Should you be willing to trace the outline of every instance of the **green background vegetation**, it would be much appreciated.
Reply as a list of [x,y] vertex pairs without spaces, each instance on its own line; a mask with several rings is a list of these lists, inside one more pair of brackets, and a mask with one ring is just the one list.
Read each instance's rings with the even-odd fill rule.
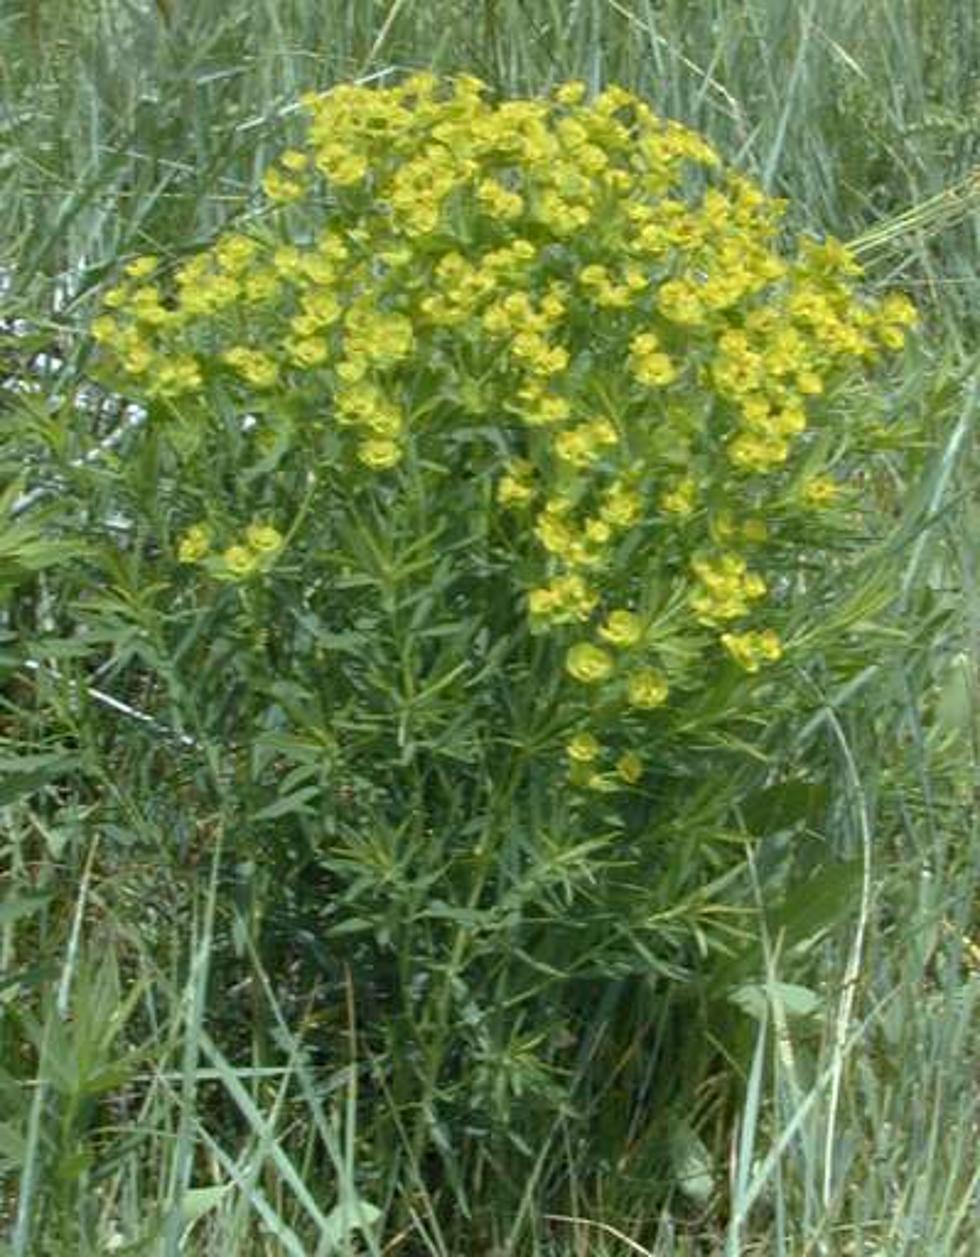
[[[6,490],[0,527],[0,793],[4,886],[0,915],[0,1155],[5,1244],[12,1253],[661,1253],[970,1253],[978,1224],[977,953],[976,704],[978,629],[975,421],[980,240],[980,14],[958,0],[765,0],[416,3],[9,1],[0,12],[0,266],[4,267],[0,460]],[[578,1050],[578,1078],[610,1084],[578,1100],[595,1119],[588,1138],[562,1108],[525,1122],[519,1088],[544,1096],[532,1026],[507,1063],[516,1145],[503,1154],[455,1127],[422,1165],[418,1095],[391,1095],[371,1070],[370,1017],[384,1015],[385,977],[349,968],[308,893],[294,918],[272,903],[276,866],[235,846],[242,798],[219,746],[204,740],[197,770],[188,771],[145,678],[180,673],[136,554],[112,538],[104,510],[121,485],[152,495],[154,467],[121,469],[110,449],[87,459],[120,416],[78,408],[98,287],[133,253],[189,254],[251,206],[260,172],[298,129],[297,95],[334,82],[425,67],[473,72],[507,93],[537,92],[569,78],[620,83],[712,138],[724,157],[791,202],[792,223],[860,242],[871,286],[909,291],[924,317],[893,405],[920,425],[914,448],[894,451],[869,486],[896,529],[882,589],[869,573],[853,587],[855,649],[814,663],[811,701],[773,720],[782,785],[741,796],[738,819],[765,910],[675,998],[627,977],[581,993],[593,1026]],[[255,801],[273,822],[301,810],[310,768],[296,752],[291,776]],[[431,938],[473,927],[445,905],[431,915]],[[380,840],[363,855],[368,878],[398,851]],[[93,593],[78,583],[96,557],[104,584]]]

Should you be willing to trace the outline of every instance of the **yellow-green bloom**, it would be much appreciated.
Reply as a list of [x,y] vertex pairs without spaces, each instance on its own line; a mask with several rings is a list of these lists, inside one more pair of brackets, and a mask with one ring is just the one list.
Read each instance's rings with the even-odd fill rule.
[[636,491],[617,485],[607,493],[600,509],[600,516],[606,522],[616,527],[625,528],[637,522],[641,513],[642,499]]
[[600,648],[590,643],[579,643],[571,648],[566,655],[566,669],[573,678],[585,684],[594,684],[605,680],[613,671],[613,661],[610,655]]
[[256,241],[244,235],[232,234],[221,239],[216,246],[215,253],[219,264],[226,270],[236,272],[247,266],[252,260],[258,251],[258,245]]
[[554,91],[554,98],[560,104],[566,106],[573,106],[578,104],[584,99],[587,89],[584,81],[572,80],[558,86]]
[[358,448],[358,459],[366,466],[372,470],[386,470],[396,466],[401,459],[402,453],[400,447],[392,440],[380,438],[364,441]]
[[243,346],[228,349],[223,355],[223,360],[241,374],[248,383],[257,388],[268,388],[275,384],[278,378],[279,372],[277,363],[266,354]]
[[685,518],[691,515],[695,508],[697,497],[697,487],[692,477],[686,477],[669,490],[663,493],[660,499],[661,509],[667,513]]
[[630,751],[623,754],[616,763],[616,771],[620,778],[627,784],[634,785],[641,779],[644,771],[644,765],[642,759],[637,753]]
[[131,278],[138,279],[145,278],[154,272],[159,264],[159,260],[156,256],[146,255],[133,260],[125,266],[125,274]]
[[637,615],[627,610],[615,610],[610,613],[605,622],[599,629],[599,635],[605,641],[618,647],[625,648],[635,645],[641,639],[643,631],[643,623]]
[[772,629],[760,631],[749,631],[741,633],[723,633],[720,639],[723,646],[736,663],[747,672],[756,674],[763,662],[777,662],[782,656],[782,645],[777,634]]
[[264,174],[262,180],[262,187],[267,197],[272,201],[280,203],[287,203],[300,199],[303,195],[304,189],[303,184],[294,179],[290,179],[274,168],[269,168]]
[[498,483],[496,496],[499,503],[503,506],[518,506],[525,505],[534,498],[534,487],[528,480],[511,473],[506,473]]
[[646,710],[654,709],[664,704],[668,698],[669,687],[665,677],[654,668],[645,668],[632,675],[627,682],[627,697],[630,705]]
[[253,523],[247,528],[246,535],[248,547],[257,554],[268,555],[276,552],[282,547],[283,537],[277,529],[269,525]]
[[802,486],[800,491],[802,500],[809,506],[819,508],[828,506],[837,498],[839,491],[836,481],[828,475],[817,475],[807,479]]
[[566,752],[570,759],[578,763],[589,763],[595,760],[601,753],[601,747],[598,741],[590,732],[580,732],[567,744]]
[[179,542],[177,553],[178,560],[182,563],[194,563],[205,557],[210,550],[210,536],[207,528],[202,525],[195,525],[186,532]]
[[245,546],[235,544],[225,550],[222,557],[226,569],[232,576],[243,577],[250,575],[255,571],[258,565],[258,557],[255,552]]
[[[723,170],[706,188],[690,166],[720,164],[705,140],[619,87],[588,101],[583,83],[565,83],[543,98],[495,101],[478,80],[421,74],[392,87],[347,84],[304,97],[307,133],[273,162],[262,180],[282,229],[272,237],[227,233],[169,274],[155,257],[132,259],[91,327],[101,355],[143,400],[162,398],[181,426],[225,409],[224,397],[262,420],[247,454],[260,458],[279,442],[301,439],[274,422],[277,412],[308,415],[307,433],[331,459],[342,452],[353,492],[376,492],[416,446],[423,466],[448,468],[431,509],[469,509],[452,495],[458,450],[478,432],[488,454],[471,462],[475,478],[505,449],[515,454],[480,483],[490,499],[491,530],[505,507],[523,512],[502,530],[534,632],[560,631],[565,674],[598,690],[604,711],[653,710],[668,701],[668,681],[654,666],[696,650],[702,625],[740,667],[754,673],[783,650],[773,630],[745,630],[771,586],[793,570],[797,519],[834,502],[839,482],[806,465],[806,431],[817,431],[841,460],[840,492],[858,449],[845,441],[846,407],[820,399],[902,341],[917,315],[903,294],[865,301],[847,280],[860,268],[838,241],[805,243],[784,261],[781,206],[748,179]],[[176,557],[228,582],[269,570],[286,541],[272,524],[253,520],[226,550],[200,524],[176,538]],[[568,743],[568,776],[605,789],[640,779],[639,756],[603,748],[589,732]],[[651,650],[653,604],[669,623],[661,656]],[[311,209],[312,234],[294,231],[292,202]],[[564,626],[586,639],[568,648]]]
[[322,337],[310,337],[293,339],[287,342],[286,348],[291,361],[301,368],[310,368],[323,364],[328,357],[329,347],[326,341]]

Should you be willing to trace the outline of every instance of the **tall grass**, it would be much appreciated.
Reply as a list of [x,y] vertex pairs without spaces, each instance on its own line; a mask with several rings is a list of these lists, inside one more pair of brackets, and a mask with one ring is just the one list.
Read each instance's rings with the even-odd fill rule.
[[[0,268],[4,269],[0,461],[8,491],[0,540],[0,748],[4,897],[0,910],[0,1137],[8,1253],[472,1253],[969,1254],[980,1220],[976,1062],[978,963],[977,686],[980,645],[975,454],[977,317],[980,16],[958,0],[714,0],[694,7],[679,0],[505,0],[371,3],[10,0],[0,15]],[[830,798],[769,799],[790,812],[748,848],[761,877],[792,839],[816,871],[829,851],[837,870],[766,916],[707,992],[700,1041],[678,1043],[663,1007],[640,988],[608,988],[579,1056],[583,1079],[605,1050],[602,1027],[615,1024],[630,1051],[610,1062],[610,1088],[623,1087],[622,1123],[585,1145],[564,1113],[537,1130],[530,1175],[477,1230],[429,1194],[409,1111],[372,1068],[357,991],[309,920],[261,955],[259,870],[224,858],[234,785],[223,751],[198,730],[146,715],[124,666],[152,647],[104,611],[115,662],[94,678],[76,665],[88,645],[63,634],[58,571],[71,556],[53,536],[74,462],[93,457],[112,474],[113,403],[77,402],[86,367],[81,326],[97,285],[134,252],[188,252],[233,218],[249,220],[257,175],[296,123],[297,94],[341,79],[382,77],[409,65],[472,71],[509,92],[534,92],[566,78],[622,83],[709,135],[725,154],[791,202],[793,222],[862,241],[871,281],[915,292],[928,325],[898,402],[926,420],[927,441],[873,490],[907,525],[895,544],[906,576],[877,659],[852,676],[810,675],[811,714],[787,732],[781,760],[836,783]],[[644,1097],[670,1056],[692,1065],[685,1124],[644,1125]],[[114,598],[137,600],[139,575],[122,545]],[[200,755],[195,772],[156,789],[189,738]],[[116,727],[113,772],[101,752],[108,721]],[[393,1179],[364,1181],[386,1150]]]

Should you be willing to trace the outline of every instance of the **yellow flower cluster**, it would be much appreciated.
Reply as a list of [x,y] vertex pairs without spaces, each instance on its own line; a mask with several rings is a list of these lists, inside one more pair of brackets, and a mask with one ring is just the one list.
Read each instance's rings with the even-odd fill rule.
[[588,642],[580,642],[569,650],[566,657],[566,671],[576,680],[584,684],[595,684],[608,678],[613,672],[614,660],[608,652]]
[[722,644],[734,660],[747,672],[756,673],[763,662],[775,662],[781,658],[782,648],[778,635],[772,630],[764,630],[739,633],[722,633],[721,638]]
[[814,508],[821,508],[826,507],[833,503],[839,496],[839,488],[835,480],[828,475],[815,475],[807,478],[803,483],[800,491],[803,502],[807,505]]
[[751,603],[763,597],[767,589],[764,579],[757,573],[750,571],[744,558],[735,553],[727,552],[714,557],[698,555],[692,560],[691,567],[697,579],[697,584],[690,598],[690,605],[699,623],[710,626],[744,617],[749,613]]
[[[425,72],[388,87],[345,85],[303,98],[309,125],[303,143],[280,154],[262,180],[268,201],[284,210],[274,230],[231,231],[171,273],[154,257],[135,259],[106,298],[92,335],[128,389],[209,422],[211,388],[244,407],[310,415],[304,438],[369,485],[386,472],[397,478],[444,464],[453,428],[494,427],[494,502],[510,512],[531,572],[526,603],[534,631],[555,633],[567,676],[634,721],[666,703],[672,685],[687,684],[658,630],[656,605],[682,607],[671,627],[716,661],[728,654],[749,674],[780,657],[777,630],[753,622],[787,550],[767,544],[792,515],[832,507],[848,471],[844,462],[830,479],[820,454],[844,425],[834,401],[852,374],[900,347],[917,316],[901,293],[873,302],[854,287],[861,269],[839,242],[806,240],[789,257],[779,250],[784,205],[723,165],[706,140],[617,86],[589,98],[582,83],[561,84],[547,98],[498,101],[471,75],[445,81]],[[219,561],[229,573],[247,575],[260,550],[253,541],[226,548]],[[178,546],[183,562],[208,556],[210,539],[192,529]],[[292,207],[302,202],[313,233],[291,242]],[[589,765],[587,740],[569,758]]]
[[556,436],[553,443],[554,452],[557,458],[579,468],[585,468],[599,459],[606,447],[617,445],[619,438],[614,425],[607,419],[601,418],[566,429]]
[[533,500],[535,493],[533,464],[528,459],[516,459],[509,463],[497,484],[496,495],[497,500],[503,507],[525,506]]
[[585,291],[589,300],[599,307],[605,309],[625,309],[648,287],[648,276],[639,264],[631,263],[626,266],[620,283],[614,280],[606,266],[594,263],[584,267],[578,274],[578,282]]
[[547,585],[531,590],[528,600],[530,613],[537,622],[550,625],[587,621],[598,603],[598,595],[586,583],[582,576],[576,573],[570,573],[555,578]]
[[660,498],[659,503],[661,510],[668,514],[683,518],[690,516],[694,512],[697,502],[697,483],[690,475],[679,480],[669,489],[664,491]]
[[610,612],[605,621],[598,630],[602,640],[617,647],[626,648],[634,646],[641,640],[643,633],[643,622],[635,613],[626,610],[618,609]]
[[629,369],[633,377],[639,383],[649,388],[661,388],[672,383],[676,379],[678,372],[676,365],[662,349],[660,340],[655,332],[645,331],[634,335],[630,345]]
[[179,561],[186,564],[195,563],[207,556],[211,547],[211,537],[209,529],[203,525],[195,525],[184,534],[178,544],[177,555]]
[[604,755],[605,749],[590,731],[580,731],[566,744],[566,752],[572,768],[570,776],[572,783],[592,790],[607,791],[623,784],[632,786],[638,784],[644,773],[643,759],[634,751],[628,751],[620,755],[614,764],[614,775],[604,773],[595,766]]
[[212,534],[208,525],[198,524],[188,529],[179,540],[177,548],[177,560],[184,564],[206,563],[218,578],[234,580],[245,579],[266,569],[285,544],[283,536],[274,526],[254,520],[247,528],[243,539],[230,544],[218,555],[212,556]]

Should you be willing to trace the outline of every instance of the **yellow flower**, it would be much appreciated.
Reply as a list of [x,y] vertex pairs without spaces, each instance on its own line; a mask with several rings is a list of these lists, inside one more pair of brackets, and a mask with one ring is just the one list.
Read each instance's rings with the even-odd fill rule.
[[234,545],[224,551],[222,559],[226,568],[231,575],[241,577],[249,575],[255,571],[258,565],[258,556],[246,546]]
[[586,467],[599,457],[597,443],[588,425],[583,425],[564,431],[557,436],[553,443],[554,452],[559,459],[577,467]]
[[142,279],[153,273],[159,265],[159,259],[155,256],[147,255],[135,259],[126,265],[124,269],[127,276],[136,279]]
[[673,514],[683,518],[690,516],[694,511],[697,497],[697,487],[693,478],[687,477],[663,494],[660,499],[660,505],[662,510],[669,514]]
[[567,744],[566,752],[570,759],[578,763],[588,763],[594,761],[601,753],[601,747],[598,741],[590,732],[580,732]]
[[523,213],[524,204],[520,195],[508,189],[493,179],[486,179],[477,188],[477,198],[481,205],[489,216],[507,221],[517,218]]
[[584,82],[573,80],[560,85],[554,92],[554,97],[558,104],[571,107],[577,105],[585,98],[587,88]]
[[271,201],[283,204],[299,200],[303,195],[304,189],[302,184],[285,176],[277,169],[270,167],[264,174],[261,182],[265,194]]
[[918,321],[918,313],[913,303],[905,294],[896,292],[887,295],[881,303],[879,314],[883,324],[896,324],[907,327],[915,325]]
[[635,645],[642,638],[643,628],[642,622],[638,616],[628,610],[614,610],[609,615],[604,625],[599,628],[599,635],[603,640],[618,647],[625,648]]
[[705,320],[705,312],[701,297],[696,287],[687,281],[679,280],[667,280],[660,288],[658,294],[658,307],[668,319],[681,325],[696,326]]
[[280,287],[280,281],[275,271],[271,269],[251,271],[243,280],[243,293],[248,302],[259,304],[271,301],[277,297]]
[[749,631],[742,633],[725,633],[721,635],[721,643],[737,664],[750,674],[758,671],[762,662],[777,662],[782,656],[782,646],[778,636],[772,629],[762,631]]
[[507,473],[503,476],[498,484],[496,496],[499,503],[504,506],[515,505],[515,506],[524,505],[531,501],[534,496],[534,489],[531,484],[515,475]]
[[282,166],[291,172],[297,173],[306,169],[309,164],[309,159],[307,155],[301,151],[293,149],[284,151],[280,156],[279,160]]
[[249,237],[235,234],[225,237],[218,242],[215,251],[219,265],[226,270],[233,272],[237,272],[243,269],[251,262],[258,250],[258,243]]
[[795,380],[796,388],[801,394],[815,396],[822,394],[824,390],[823,378],[816,372],[810,369],[803,369],[797,373]]
[[246,535],[248,547],[257,554],[266,555],[273,554],[281,548],[283,543],[283,538],[280,532],[273,526],[254,523],[247,528]]
[[338,378],[346,384],[356,384],[362,381],[368,370],[368,365],[363,358],[357,356],[345,358],[336,363],[335,370]]
[[202,384],[202,378],[196,362],[189,355],[181,355],[171,359],[159,362],[155,368],[154,374],[147,388],[147,392],[152,396],[173,397],[199,389]]
[[579,273],[579,282],[585,286],[590,287],[601,287],[605,285],[609,282],[609,278],[607,270],[604,266],[596,264],[591,264],[584,267]]
[[311,337],[287,341],[286,348],[289,356],[296,365],[302,368],[309,368],[320,365],[326,361],[329,349],[326,341],[318,337]]
[[620,778],[629,785],[635,785],[642,777],[644,770],[644,765],[640,755],[630,751],[623,754],[616,763],[616,771]]
[[613,671],[613,660],[607,652],[589,643],[579,643],[571,648],[566,655],[566,670],[575,679],[585,684],[594,684],[605,680]]
[[662,352],[655,352],[641,357],[634,357],[631,363],[631,371],[635,379],[646,387],[653,388],[663,387],[671,383],[677,378],[678,370],[668,355]]
[[600,517],[611,525],[622,528],[628,527],[639,519],[642,505],[642,500],[639,494],[622,486],[614,486],[606,495],[600,510]]
[[399,446],[393,440],[382,438],[366,440],[358,448],[357,455],[360,462],[372,470],[386,470],[394,467],[401,461],[402,452]]
[[186,532],[179,543],[177,553],[178,560],[182,563],[194,563],[206,556],[210,548],[210,536],[206,527],[202,525],[195,525]]
[[120,285],[111,288],[107,290],[103,298],[103,304],[110,309],[120,309],[125,305],[129,296],[129,291],[126,286]]
[[618,444],[619,438],[614,424],[609,419],[599,418],[585,425],[590,440],[599,446],[613,446]]
[[278,378],[278,366],[275,361],[262,352],[239,346],[227,350],[223,355],[223,360],[241,374],[249,384],[257,388],[267,388],[275,384]]
[[[273,236],[225,233],[162,279],[156,258],[131,260],[91,329],[101,355],[139,398],[194,399],[193,413],[217,411],[228,386],[238,407],[262,416],[308,392],[318,432],[325,422],[340,476],[363,467],[382,474],[410,455],[405,432],[417,429],[434,467],[473,435],[526,456],[498,466],[485,484],[495,507],[521,508],[521,570],[533,631],[561,630],[559,668],[617,706],[653,709],[669,700],[642,615],[622,609],[662,595],[691,631],[704,625],[725,653],[751,672],[780,657],[782,645],[772,630],[743,632],[767,587],[737,551],[756,562],[768,522],[779,528],[788,493],[800,512],[833,503],[838,482],[805,465],[808,422],[841,455],[840,492],[847,487],[846,407],[819,406],[818,398],[902,342],[917,316],[907,297],[862,298],[849,282],[855,261],[837,241],[802,246],[784,263],[780,206],[751,181],[728,173],[705,181],[691,164],[719,164],[705,140],[615,87],[589,102],[584,83],[565,83],[543,99],[497,101],[475,80],[418,75],[396,87],[348,85],[304,97],[306,134],[265,172],[266,194],[287,211]],[[175,535],[176,556],[227,581],[265,570],[286,543],[270,524],[253,522],[224,554],[202,526]],[[607,783],[636,780],[642,765],[610,748],[604,776],[586,758],[599,744],[584,733],[570,744],[571,770]],[[791,528],[769,554],[775,575],[793,571]],[[261,423],[256,443],[286,439],[279,426]]]
[[647,668],[641,670],[630,677],[627,683],[627,698],[631,705],[642,709],[649,710],[663,705],[667,700],[669,689],[666,679],[655,669]]
[[360,182],[366,175],[368,168],[367,159],[361,154],[348,151],[340,144],[329,146],[318,151],[315,162],[318,171],[339,187],[346,187]]
[[91,327],[91,333],[94,340],[99,344],[110,345],[119,338],[120,328],[115,319],[110,316],[102,315],[93,320]]
[[609,524],[601,519],[591,519],[586,523],[585,530],[585,535],[588,541],[596,545],[604,545],[609,541],[612,535],[612,531]]
[[122,357],[122,364],[127,373],[134,375],[138,375],[148,371],[154,361],[152,352],[148,346],[140,342],[133,342]]
[[800,491],[802,499],[806,505],[817,508],[828,506],[837,498],[839,490],[837,483],[829,476],[823,475],[809,477],[803,484]]
[[555,607],[557,600],[555,592],[551,588],[545,587],[531,589],[528,595],[528,602],[530,614],[534,617],[541,618],[549,615]]

